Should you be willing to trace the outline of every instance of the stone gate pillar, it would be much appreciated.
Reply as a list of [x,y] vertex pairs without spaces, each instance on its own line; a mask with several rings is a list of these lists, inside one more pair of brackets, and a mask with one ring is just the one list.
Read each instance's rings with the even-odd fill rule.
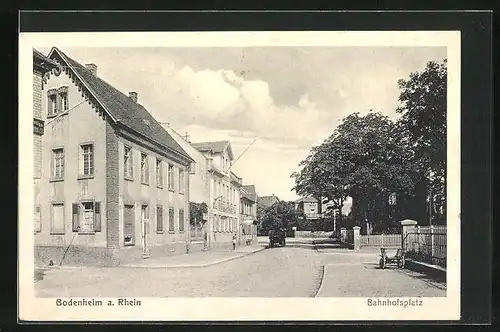
[[405,239],[407,238],[407,234],[410,233],[414,233],[416,229],[417,221],[408,219],[407,219],[400,221],[401,227],[401,247],[407,249],[406,246]]
[[358,226],[354,226],[353,229],[353,234],[354,250],[360,250],[361,235],[360,234],[360,227]]
[[347,238],[347,231],[345,227],[341,227],[340,232],[340,239],[341,243],[345,243]]

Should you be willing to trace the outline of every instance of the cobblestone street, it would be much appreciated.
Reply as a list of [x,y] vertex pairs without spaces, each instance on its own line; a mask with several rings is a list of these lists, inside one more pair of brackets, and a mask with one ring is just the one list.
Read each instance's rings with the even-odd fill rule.
[[311,244],[292,242],[283,247],[269,249],[211,266],[195,268],[141,268],[127,267],[105,268],[67,268],[57,269],[47,272],[43,279],[34,284],[38,297],[116,297],[120,296],[137,297],[309,297],[317,296],[338,297],[346,296],[350,297],[421,296],[446,296],[445,285],[427,280],[423,275],[406,270],[392,269],[381,270],[377,268],[378,252],[354,252],[340,249],[328,252],[315,250]]

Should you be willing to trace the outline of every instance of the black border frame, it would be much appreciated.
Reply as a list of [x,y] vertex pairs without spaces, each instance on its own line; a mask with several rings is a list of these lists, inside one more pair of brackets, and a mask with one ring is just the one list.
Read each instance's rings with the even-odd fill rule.
[[[166,12],[121,12],[103,11],[83,12],[32,11],[19,13],[19,32],[108,31],[174,31],[259,30],[263,31],[280,30],[353,30],[461,30],[461,220],[461,290],[462,324],[490,324],[492,317],[491,304],[492,278],[492,185],[491,153],[492,141],[493,99],[492,32],[493,14],[488,11],[414,11],[410,12],[398,11],[375,12],[371,11],[338,11],[308,12],[290,11],[244,12],[240,11],[222,12],[209,11],[201,12],[172,11]],[[414,324],[418,321],[328,321],[320,322],[289,322],[294,325],[313,324],[345,324],[349,325],[372,324]],[[456,321],[422,321],[421,324],[456,324]],[[146,322],[150,324],[187,324],[180,322]],[[265,322],[240,322],[244,325],[261,324]],[[233,323],[237,322],[214,322],[208,324]],[[188,322],[194,325],[208,322]],[[13,72],[18,69],[13,63]],[[19,321],[24,324],[39,324]],[[268,321],[267,323],[285,323]],[[129,325],[138,323],[125,322]]]

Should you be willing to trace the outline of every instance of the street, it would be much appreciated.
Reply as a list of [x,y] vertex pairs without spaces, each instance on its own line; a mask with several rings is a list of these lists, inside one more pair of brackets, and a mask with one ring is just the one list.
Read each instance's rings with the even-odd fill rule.
[[38,297],[116,297],[120,296],[135,297],[312,297],[316,296],[341,297],[426,296],[446,296],[446,285],[428,280],[423,275],[410,271],[391,268],[381,270],[377,268],[378,252],[355,252],[348,250],[315,250],[313,245],[296,241],[288,241],[286,247],[269,248],[243,257],[207,267],[191,268],[138,268],[126,267],[104,268],[63,268],[47,272],[43,279],[34,284]]

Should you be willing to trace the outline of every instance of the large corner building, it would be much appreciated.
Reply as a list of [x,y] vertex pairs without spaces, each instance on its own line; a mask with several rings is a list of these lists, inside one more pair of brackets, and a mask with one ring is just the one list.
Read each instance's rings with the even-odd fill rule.
[[65,255],[65,261],[122,262],[130,259],[153,256],[160,251],[186,251],[189,245],[189,170],[193,160],[139,102],[137,93],[131,92],[126,95],[107,83],[98,76],[97,65],[91,64],[83,65],[72,59],[57,48],[53,48],[48,55],[50,62],[59,64],[40,83],[40,92],[34,104],[41,103],[41,112],[36,115],[43,124],[44,132],[40,139],[37,171],[35,171],[35,260],[45,263],[52,259],[58,265]]

